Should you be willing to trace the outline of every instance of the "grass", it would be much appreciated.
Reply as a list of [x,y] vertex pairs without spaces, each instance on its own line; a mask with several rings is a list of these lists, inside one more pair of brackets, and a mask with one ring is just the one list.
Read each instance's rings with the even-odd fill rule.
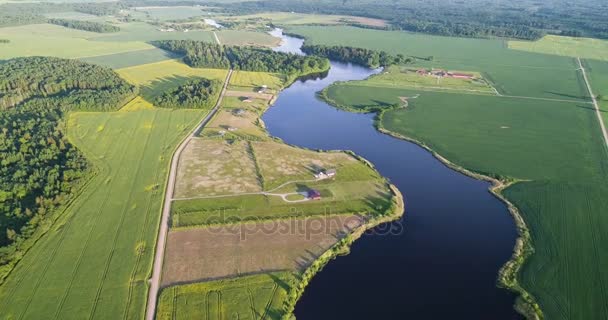
[[273,273],[249,276],[166,288],[161,293],[157,315],[157,319],[161,320],[176,319],[243,319],[280,319],[283,312],[282,307],[287,298],[291,283],[294,281],[294,276],[287,272]]
[[176,144],[202,115],[199,111],[153,109],[133,112],[91,113],[72,113],[67,122],[69,139],[94,163],[98,173],[50,231],[29,251],[0,289],[0,309],[5,318],[72,318],[76,315],[93,319],[143,319],[148,286],[147,282],[151,269],[165,182],[170,157]]
[[276,92],[281,89],[282,89],[285,84],[285,79],[283,75],[279,74],[261,72],[239,71],[234,71],[232,77],[230,81],[230,85],[238,88],[247,87],[258,89],[258,91],[261,86],[265,85],[274,92]]
[[410,88],[434,90],[447,90],[451,92],[470,92],[491,94],[495,94],[493,87],[486,82],[480,73],[463,71],[454,71],[450,70],[450,72],[459,72],[474,75],[477,80],[467,79],[462,79],[446,77],[439,78],[429,75],[419,75],[416,68],[409,67],[391,66],[386,69],[382,73],[360,82],[349,82],[349,85],[355,85],[360,84],[365,87],[396,88],[402,88],[406,89]]
[[23,26],[0,28],[0,38],[10,40],[10,43],[3,45],[0,54],[0,59],[6,59],[25,56],[53,56],[67,58],[81,58],[94,56],[107,55],[155,48],[143,42],[95,42],[88,39],[98,34],[89,32],[66,28],[59,26],[47,24],[36,24]]
[[347,45],[382,50],[395,54],[399,53],[425,59],[432,56],[432,61],[419,60],[415,63],[420,66],[441,68],[452,70],[467,70],[473,72],[479,72],[497,88],[501,94],[508,95],[555,99],[584,100],[587,95],[581,81],[577,63],[572,58],[532,53],[507,49],[503,40],[492,40],[444,37],[393,31],[383,31],[341,26],[331,27],[296,26],[290,27],[288,31],[300,34],[310,39],[311,43],[334,45]]
[[564,56],[587,58],[587,59],[608,60],[608,41],[599,39],[585,38],[580,38],[551,35],[545,35],[542,39],[535,41],[509,41],[508,46],[512,49],[540,53]]
[[252,19],[256,19],[271,20],[274,24],[281,25],[308,25],[313,24],[332,25],[345,24],[349,23],[367,25],[377,27],[383,27],[387,25],[385,20],[357,17],[352,16],[334,15],[310,14],[282,12],[273,12],[271,13],[263,13],[239,16],[235,17],[227,17],[222,19],[241,21]]
[[280,43],[280,39],[272,36],[267,33],[263,32],[259,32],[238,30],[222,30],[216,32],[220,41],[221,45],[253,46],[274,47],[278,46]]
[[[469,170],[508,180],[518,179],[522,181],[504,190],[503,194],[518,207],[529,228],[535,251],[516,277],[521,285],[535,297],[547,319],[604,318],[607,313],[608,276],[604,271],[608,262],[602,254],[607,248],[608,232],[596,226],[608,224],[608,217],[603,214],[608,203],[602,195],[608,191],[604,183],[608,177],[608,156],[592,105],[587,102],[567,102],[506,97],[369,86],[364,81],[354,84],[348,83],[330,87],[325,94],[339,105],[357,109],[373,106],[385,109],[377,123],[380,127],[393,133],[420,141],[452,162]],[[588,62],[592,67],[591,78],[598,83],[605,83],[604,64]],[[410,99],[408,108],[387,108],[399,102],[399,97],[420,95],[415,99]],[[543,74],[547,69],[537,69],[540,78],[551,77]],[[503,87],[514,85],[502,82]]]
[[132,22],[130,23],[121,23],[117,25],[121,28],[121,32],[95,36],[92,40],[104,43],[107,42],[133,42],[131,41],[147,42],[155,40],[193,40],[209,42],[215,41],[212,31],[192,30],[188,32],[181,32],[177,31],[173,32],[161,32],[158,27],[142,22]]
[[192,68],[181,62],[176,60],[169,60],[160,62],[119,69],[117,71],[120,76],[129,82],[140,87],[141,93],[144,98],[151,102],[158,96],[169,89],[176,87],[194,78],[204,78],[223,81],[227,74],[227,70],[217,69],[212,69]]
[[162,286],[213,280],[229,277],[236,277],[247,274],[287,270],[297,273],[303,272],[311,263],[344,237],[347,233],[365,222],[364,217],[353,215],[335,216],[260,222],[237,225],[182,229],[170,231],[166,248],[162,279]]
[[151,7],[137,7],[131,10],[137,15],[147,19],[154,20],[160,20],[164,21],[173,20],[179,20],[186,19],[194,17],[200,17],[205,16],[208,14],[204,11],[205,7],[195,6],[163,6],[155,7],[149,6]]
[[178,58],[178,56],[170,52],[157,48],[149,49],[106,55],[84,58],[79,59],[85,62],[96,64],[114,69],[118,69],[153,63],[168,60],[172,60]]
[[193,139],[181,155],[174,198],[183,198],[201,196],[209,196],[227,194],[236,194],[250,192],[259,192],[263,190],[256,176],[256,166],[254,161],[251,157],[249,147],[246,141],[237,141],[230,144],[223,140],[213,140]]

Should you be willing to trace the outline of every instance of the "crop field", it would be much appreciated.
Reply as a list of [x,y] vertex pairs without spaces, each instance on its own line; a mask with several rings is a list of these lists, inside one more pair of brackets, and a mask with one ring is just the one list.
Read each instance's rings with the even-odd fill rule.
[[208,15],[204,10],[206,8],[199,6],[160,6],[156,7],[150,6],[148,7],[137,7],[132,10],[136,15],[144,17],[148,19],[165,21],[172,20],[179,20],[186,19],[194,17],[200,17]]
[[123,78],[131,83],[140,87],[141,93],[144,98],[151,102],[159,95],[171,88],[176,87],[195,77],[204,78],[223,81],[226,77],[228,71],[220,69],[212,69],[192,68],[179,61],[171,60],[154,63],[116,70]]
[[[518,277],[521,283],[538,301],[547,319],[603,318],[607,309],[608,276],[604,271],[608,262],[602,253],[607,250],[608,231],[597,227],[608,223],[608,218],[603,213],[607,204],[602,194],[607,192],[605,182],[608,177],[608,152],[604,145],[595,113],[586,94],[575,93],[585,90],[580,81],[557,79],[558,68],[550,68],[533,59],[522,61],[523,67],[507,71],[500,77],[496,77],[497,68],[480,64],[478,69],[485,77],[488,73],[502,94],[505,88],[515,88],[528,83],[530,87],[526,97],[495,96],[370,86],[365,86],[365,82],[341,84],[328,88],[327,95],[338,104],[354,109],[370,106],[388,107],[399,103],[399,97],[412,97],[407,108],[386,110],[381,116],[379,126],[395,133],[418,140],[453,162],[473,171],[504,178],[522,180],[504,191],[505,196],[518,207],[530,230],[535,253],[524,265]],[[534,72],[534,77],[546,80],[545,86],[562,98],[538,95],[540,86],[534,89],[527,80],[516,79],[514,70],[527,69]],[[598,94],[604,91],[606,65],[602,62],[588,60],[585,64],[589,68],[591,80]],[[561,58],[545,55],[548,61]],[[498,57],[497,63],[506,63]],[[563,86],[573,86],[568,91]]]
[[11,42],[2,46],[0,53],[0,59],[5,59],[23,56],[53,56],[67,58],[79,58],[128,52],[155,48],[145,42],[98,42],[89,40],[89,38],[96,36],[96,33],[70,29],[55,25],[47,24],[36,24],[32,25],[0,28],[0,39],[7,39]]
[[202,115],[199,111],[176,111],[155,109],[134,112],[72,113],[67,122],[69,139],[95,164],[98,172],[49,232],[28,252],[0,289],[0,309],[4,318],[47,319],[69,319],[77,315],[91,319],[143,319],[147,290],[159,220],[163,192],[170,156],[176,144]]
[[228,279],[170,287],[163,290],[160,297],[157,315],[158,320],[214,319],[263,319],[280,320],[283,313],[283,304],[286,300],[291,285],[296,279],[290,272],[274,272],[266,274],[254,275]]
[[237,225],[187,229],[170,231],[166,248],[162,279],[163,286],[222,278],[247,274],[283,270],[301,272],[320,255],[330,248],[349,232],[363,223],[364,218],[356,215],[346,215],[344,216],[322,217],[253,223]]
[[280,39],[272,36],[267,33],[263,32],[259,32],[239,30],[222,30],[216,32],[220,40],[221,44],[226,45],[251,46],[274,47],[280,45]]
[[418,69],[409,67],[390,66],[382,73],[360,82],[354,81],[348,84],[353,85],[361,84],[361,86],[387,88],[410,88],[436,90],[447,90],[453,92],[471,92],[478,93],[495,94],[494,88],[484,80],[482,75],[476,72],[460,71],[456,71],[448,70],[451,72],[458,72],[472,75],[476,79],[468,79],[445,77],[439,77],[425,74],[421,75],[417,73]]
[[186,148],[181,155],[178,170],[176,188],[174,198],[184,198],[200,196],[209,196],[225,194],[237,194],[263,191],[257,177],[255,161],[252,157],[248,143],[244,141],[237,141],[231,144],[223,140],[213,140],[193,139]]
[[432,56],[432,61],[418,60],[417,65],[452,70],[465,70],[482,73],[485,79],[490,81],[502,95],[535,97],[539,98],[573,100],[587,100],[587,94],[574,58],[539,54],[507,49],[503,40],[489,40],[433,36],[403,32],[370,30],[342,26],[330,27],[296,26],[288,30],[311,39],[312,43],[332,45],[347,45],[387,51],[396,54],[400,53],[411,56],[427,59]]
[[142,22],[132,22],[130,23],[121,23],[117,25],[121,28],[120,32],[108,34],[97,34],[90,40],[98,41],[103,43],[108,42],[131,42],[135,41],[142,42],[146,42],[156,40],[193,40],[211,42],[215,41],[212,32],[200,30],[191,30],[188,32],[177,31],[171,32],[163,32],[159,30],[159,27]]
[[278,12],[273,12],[271,13],[265,13],[246,15],[234,17],[228,17],[223,19],[237,20],[260,19],[271,20],[274,24],[281,25],[296,25],[319,24],[329,25],[350,24],[360,24],[375,27],[383,27],[387,26],[387,22],[380,19],[367,18],[350,16],[336,15],[308,14],[300,13]]
[[251,90],[250,88],[258,89],[265,85],[271,90],[275,93],[279,90],[283,88],[285,80],[283,75],[270,73],[261,72],[239,71],[234,71],[230,81],[231,90],[232,89],[242,88],[245,87],[249,89],[245,91]]
[[57,19],[63,19],[76,20],[89,21],[102,22],[106,21],[106,18],[90,14],[73,11],[69,12],[58,12],[45,14],[44,16],[48,18]]
[[608,41],[599,39],[585,38],[580,38],[551,35],[545,35],[542,39],[535,41],[517,41],[513,40],[508,42],[508,47],[512,49],[532,52],[575,57],[608,61]]
[[114,54],[82,58],[78,60],[86,62],[100,65],[114,69],[118,69],[153,63],[179,58],[176,54],[157,48],[151,48],[153,49],[148,49]]

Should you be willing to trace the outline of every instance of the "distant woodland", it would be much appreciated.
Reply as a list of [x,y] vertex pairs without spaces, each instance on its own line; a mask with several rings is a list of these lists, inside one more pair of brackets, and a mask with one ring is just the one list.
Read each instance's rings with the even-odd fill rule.
[[155,41],[153,44],[163,49],[185,55],[184,62],[193,67],[220,68],[232,68],[236,70],[256,71],[263,72],[281,73],[289,75],[299,75],[326,71],[329,67],[329,61],[325,58],[313,56],[302,56],[272,51],[272,50],[249,47],[240,47],[224,46],[206,42],[187,40],[169,40],[165,41]]
[[233,14],[255,13],[273,11],[308,13],[353,15],[387,20],[395,29],[449,36],[472,37],[499,37],[525,39],[537,39],[548,33],[560,35],[608,38],[608,20],[606,16],[608,4],[605,0],[588,0],[574,1],[560,0],[548,1],[526,0],[512,1],[490,0],[431,0],[427,1],[409,0],[378,1],[372,0],[292,0],[288,1],[263,0],[235,3],[216,1],[216,5]]
[[365,66],[372,68],[376,68],[382,66],[387,66],[395,64],[404,64],[409,62],[412,60],[399,53],[395,56],[391,55],[384,51],[380,51],[361,48],[357,48],[345,46],[336,46],[314,45],[304,44],[301,50],[307,54],[321,56],[333,60],[345,62],[349,62]]
[[120,28],[106,23],[100,23],[96,22],[75,20],[63,19],[49,19],[48,22],[52,24],[63,26],[69,28],[86,31],[92,32],[103,33],[109,33],[116,32],[120,31]]
[[72,60],[40,57],[10,59],[0,65],[0,153],[4,156],[0,160],[0,250],[0,265],[5,264],[19,243],[31,235],[53,210],[64,204],[74,191],[74,187],[88,172],[88,163],[79,151],[70,144],[63,132],[63,116],[69,110],[115,111],[137,94],[137,89],[128,84],[109,69]]

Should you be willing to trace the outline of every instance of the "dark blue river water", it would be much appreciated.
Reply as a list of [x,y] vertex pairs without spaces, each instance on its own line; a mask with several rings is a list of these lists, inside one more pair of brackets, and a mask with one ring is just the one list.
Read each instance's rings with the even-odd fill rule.
[[[509,259],[517,236],[514,223],[505,205],[488,192],[489,184],[465,176],[446,167],[428,152],[417,145],[379,133],[373,126],[374,115],[349,113],[335,109],[317,98],[315,93],[336,81],[364,79],[376,71],[362,67],[332,62],[332,69],[325,78],[299,81],[281,93],[273,107],[264,115],[263,119],[270,133],[291,144],[314,149],[334,149],[351,150],[371,161],[382,175],[389,178],[404,194],[407,213],[394,226],[402,231],[393,235],[368,234],[355,242],[349,255],[338,258],[327,265],[312,281],[297,305],[295,313],[298,320],[349,319],[521,319],[513,309],[514,295],[507,291],[496,287],[497,274],[501,266]],[[276,50],[298,53],[303,40],[284,36],[284,44]]]

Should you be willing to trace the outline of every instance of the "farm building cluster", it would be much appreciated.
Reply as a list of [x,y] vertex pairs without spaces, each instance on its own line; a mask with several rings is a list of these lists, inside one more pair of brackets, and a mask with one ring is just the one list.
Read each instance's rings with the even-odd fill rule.
[[335,169],[327,169],[329,170],[324,170],[314,174],[315,179],[320,180],[327,179],[335,177],[335,176],[337,172]]
[[423,68],[416,70],[416,74],[423,76],[432,76],[442,78],[446,77],[448,78],[467,79],[471,79],[471,80],[476,78],[476,76],[472,74],[453,72],[441,69],[430,69],[430,70]]

